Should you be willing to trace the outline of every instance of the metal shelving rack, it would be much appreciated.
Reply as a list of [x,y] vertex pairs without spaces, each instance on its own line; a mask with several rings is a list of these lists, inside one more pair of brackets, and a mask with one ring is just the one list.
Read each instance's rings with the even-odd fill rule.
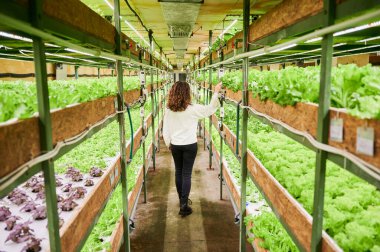
[[[106,126],[117,118],[119,126],[120,142],[120,163],[116,162],[110,170],[111,175],[116,174],[116,170],[120,169],[121,177],[109,185],[108,177],[104,179],[105,194],[110,195],[114,187],[121,181],[123,202],[122,235],[125,251],[130,251],[129,240],[129,213],[128,204],[127,170],[128,163],[127,152],[134,154],[141,145],[141,139],[146,139],[141,127],[133,137],[134,147],[126,142],[124,125],[125,119],[124,114],[126,107],[124,98],[125,94],[123,87],[123,68],[140,67],[151,71],[151,94],[154,98],[158,89],[166,90],[168,83],[155,86],[153,82],[153,71],[168,71],[168,66],[161,65],[150,53],[148,65],[145,58],[139,61],[138,53],[142,55],[141,50],[129,47],[137,45],[121,32],[120,17],[120,0],[114,0],[114,7],[115,27],[109,24],[95,13],[88,12],[82,3],[78,1],[72,1],[64,7],[80,16],[87,13],[92,15],[84,18],[97,18],[101,25],[112,31],[116,36],[110,36],[105,39],[85,31],[85,23],[81,28],[62,22],[63,17],[57,17],[51,10],[47,13],[48,5],[61,4],[54,1],[35,0],[25,5],[15,2],[0,2],[0,28],[23,37],[30,38],[32,43],[34,58],[25,59],[11,51],[3,57],[11,59],[34,60],[39,114],[38,120],[41,151],[40,155],[29,161],[40,159],[20,171],[8,173],[0,179],[1,197],[3,197],[14,188],[41,170],[44,175],[50,248],[51,251],[61,251],[68,248],[61,244],[58,220],[57,200],[54,169],[54,160],[63,155]],[[77,140],[67,144],[54,153],[52,125],[47,80],[46,62],[57,62],[53,57],[47,57],[45,53],[51,49],[44,43],[54,43],[55,47],[70,48],[79,52],[74,60],[58,60],[62,63],[75,65],[76,73],[79,65],[97,67],[99,76],[99,68],[103,68],[115,63],[117,72],[117,84],[118,88],[116,110],[111,116],[105,114],[102,122],[77,136],[73,131],[71,138],[78,136]],[[72,242],[71,247],[78,251],[83,245],[107,202],[109,197],[106,197],[99,207],[99,211],[86,226],[86,230],[82,230],[79,239],[79,243]],[[156,112],[147,117],[145,122],[147,129],[152,125],[153,146],[151,151],[153,152],[152,159],[155,164],[156,139],[157,135],[154,123]],[[141,101],[141,97],[136,97],[126,100],[131,104],[137,104]],[[161,103],[155,105],[155,99],[152,99],[152,106],[155,111],[163,108]],[[91,59],[92,63],[85,63],[79,59]],[[79,13],[81,8],[87,11],[86,13]],[[165,102],[165,98],[161,98],[160,102]],[[150,43],[153,44],[150,33]],[[23,42],[26,47],[31,46]],[[42,153],[45,158],[40,158]]]
[[[238,115],[242,109],[242,127],[241,132],[242,136],[241,143],[235,138],[239,136],[239,129],[234,136],[229,130],[222,132],[218,129],[220,136],[236,155],[241,163],[241,182],[240,195],[241,199],[240,212],[240,251],[245,251],[246,227],[243,220],[246,210],[246,190],[247,168],[247,164],[258,166],[265,172],[265,167],[255,161],[254,153],[247,154],[247,125],[248,115],[253,116],[311,149],[317,152],[314,191],[314,203],[312,225],[310,229],[305,227],[305,231],[310,231],[311,235],[310,240],[304,241],[299,232],[292,229],[288,222],[278,211],[280,206],[272,202],[267,192],[258,181],[252,170],[247,173],[259,189],[297,246],[302,251],[317,251],[334,249],[334,246],[327,248],[322,233],[325,182],[326,172],[326,161],[329,159],[350,172],[370,183],[380,189],[380,171],[367,163],[359,159],[347,152],[343,154],[338,151],[332,150],[328,143],[329,127],[330,91],[332,60],[334,52],[334,33],[364,22],[371,22],[380,16],[380,1],[371,1],[359,2],[350,0],[342,1],[324,0],[322,8],[318,14],[313,13],[299,21],[293,23],[284,28],[278,29],[273,28],[274,32],[262,38],[249,41],[249,32],[253,29],[249,25],[249,14],[250,0],[244,0],[243,18],[244,22],[243,35],[243,47],[239,54],[231,52],[225,56],[226,60],[220,58],[212,61],[213,53],[209,53],[206,58],[198,62],[198,68],[193,68],[194,72],[200,71],[204,73],[209,70],[209,88],[204,85],[203,89],[211,91],[211,71],[221,66],[234,68],[241,67],[243,76],[242,101],[233,101],[227,97],[226,101],[236,106]],[[292,127],[253,109],[248,104],[248,81],[249,61],[255,65],[274,63],[281,63],[287,60],[295,60],[285,49],[293,44],[305,42],[321,35],[321,51],[320,96],[318,111],[318,123],[316,141],[309,138]],[[373,50],[361,45],[356,46],[348,45],[341,50],[348,50],[354,48],[356,52],[372,52]],[[211,127],[208,132],[209,137],[210,159],[212,154]],[[313,48],[298,46],[299,50],[308,51]],[[285,1],[284,3],[302,4],[304,1],[297,3],[293,1]],[[314,52],[310,56],[319,57]],[[313,45],[314,50],[319,45]],[[219,125],[214,124],[217,130]],[[271,57],[277,59],[271,61]],[[225,47],[219,50],[224,51]],[[283,56],[278,59],[278,55]],[[210,64],[206,65],[207,60]],[[277,53],[271,54],[272,51]]]

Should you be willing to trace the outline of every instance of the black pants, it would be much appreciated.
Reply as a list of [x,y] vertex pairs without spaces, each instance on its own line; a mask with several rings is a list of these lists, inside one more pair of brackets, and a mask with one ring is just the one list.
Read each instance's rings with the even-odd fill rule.
[[171,145],[171,152],[174,160],[175,166],[175,170],[176,186],[179,198],[186,199],[186,201],[189,196],[191,185],[191,178],[193,166],[197,152],[197,143],[186,145]]

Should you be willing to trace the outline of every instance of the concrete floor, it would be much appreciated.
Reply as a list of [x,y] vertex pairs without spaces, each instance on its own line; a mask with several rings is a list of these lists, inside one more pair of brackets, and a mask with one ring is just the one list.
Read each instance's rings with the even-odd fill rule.
[[[207,170],[208,164],[208,151],[203,151],[203,140],[198,140],[198,153],[194,167],[192,181],[192,187],[190,195],[192,202],[193,214],[184,218],[178,216],[179,204],[175,186],[174,173],[174,162],[169,151],[161,140],[161,149],[156,158],[157,162],[156,171],[149,169],[147,180],[147,203],[143,203],[143,191],[141,194],[134,218],[136,228],[131,235],[131,251],[142,251],[195,252],[210,251],[214,252],[221,251],[225,252],[232,251],[239,251],[239,226],[234,224],[234,211],[230,201],[226,186],[223,186],[223,200],[219,200],[219,190],[218,169],[212,170]],[[247,251],[253,251],[251,246],[247,243]],[[213,167],[219,167],[214,164]]]

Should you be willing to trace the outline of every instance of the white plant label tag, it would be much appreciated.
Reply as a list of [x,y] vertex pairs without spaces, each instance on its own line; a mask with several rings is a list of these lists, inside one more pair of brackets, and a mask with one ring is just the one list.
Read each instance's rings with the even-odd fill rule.
[[225,114],[224,113],[224,108],[222,107],[220,107],[220,117],[223,118]]
[[218,78],[221,79],[223,77],[224,73],[224,68],[220,68],[218,74]]
[[375,137],[374,128],[366,127],[360,127],[358,128],[357,129],[357,138],[356,149],[357,153],[365,154],[366,155],[370,156],[374,156],[374,139]]
[[330,125],[330,138],[332,141],[339,142],[343,142],[343,119],[341,118],[335,118],[331,120]]
[[111,172],[110,176],[109,174],[110,181],[110,185],[113,186],[115,178],[114,175],[115,174]]
[[140,71],[140,81],[141,85],[145,85],[145,72],[144,71]]

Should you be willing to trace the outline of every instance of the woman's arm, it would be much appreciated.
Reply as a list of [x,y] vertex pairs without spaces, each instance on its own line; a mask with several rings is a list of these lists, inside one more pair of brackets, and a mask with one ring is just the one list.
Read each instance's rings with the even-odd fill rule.
[[169,110],[167,108],[165,111],[163,122],[163,138],[166,146],[169,147],[170,147],[171,140],[170,137],[170,132],[168,118],[168,114]]
[[211,99],[211,101],[209,105],[200,105],[198,104],[194,106],[194,114],[198,120],[199,119],[200,119],[208,117],[215,113],[216,111],[220,105],[218,99],[218,94],[221,88],[221,83],[220,83],[215,87],[215,91]]
[[211,101],[209,105],[204,105],[196,104],[194,107],[194,114],[197,119],[200,119],[205,118],[210,116],[216,112],[219,106],[218,95],[218,93],[214,93],[212,97]]

